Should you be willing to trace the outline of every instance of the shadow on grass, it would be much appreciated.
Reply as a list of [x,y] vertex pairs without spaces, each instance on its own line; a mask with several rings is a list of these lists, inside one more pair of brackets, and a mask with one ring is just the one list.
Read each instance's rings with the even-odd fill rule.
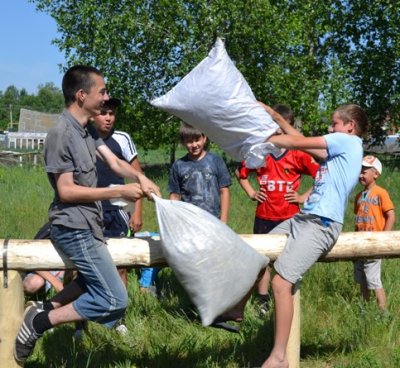
[[[45,335],[39,344],[41,348],[26,366],[35,368],[60,367],[70,368],[93,367],[107,368],[114,367],[175,367],[179,368],[200,367],[259,367],[268,356],[273,345],[274,326],[273,313],[269,312],[266,318],[259,318],[254,303],[250,302],[247,307],[245,319],[241,324],[241,333],[237,334],[202,326],[196,311],[186,293],[170,269],[166,268],[159,273],[158,287],[161,298],[157,299],[150,295],[139,294],[136,275],[130,277],[130,293],[131,301],[126,314],[136,314],[127,320],[129,329],[129,322],[136,323],[147,320],[149,324],[147,328],[153,330],[147,336],[137,339],[137,333],[131,337],[124,338],[93,323],[82,344],[77,344],[73,338],[74,329],[73,325],[62,326]],[[338,351],[351,353],[351,348],[348,340],[344,339],[335,346],[321,342],[301,346],[301,359],[313,359],[333,355]],[[182,335],[176,339],[172,335]]]
[[[164,269],[160,274],[158,284],[160,300],[148,295],[138,294],[137,280],[133,281],[134,274],[130,280],[131,288],[130,293],[131,301],[127,312],[137,314],[132,319],[133,323],[147,319],[149,322],[148,329],[152,329],[150,334],[139,339],[119,336],[115,331],[110,331],[96,325],[92,324],[82,344],[77,344],[73,338],[74,328],[72,324],[59,327],[51,333],[47,333],[39,343],[41,349],[26,366],[35,368],[60,367],[70,368],[93,367],[107,368],[114,367],[175,367],[179,368],[200,367],[260,367],[269,354],[273,344],[274,326],[273,313],[269,312],[266,318],[260,318],[257,314],[255,305],[251,301],[247,307],[245,319],[241,324],[241,333],[237,334],[202,326],[196,311],[186,293],[170,269]],[[324,356],[331,356],[338,352],[351,353],[352,348],[345,338],[336,346],[319,342],[301,346],[301,359],[317,359]],[[169,336],[174,339],[173,335],[183,335],[171,342]],[[140,346],[146,341],[147,347]],[[128,317],[128,329],[130,320]]]
[[311,359],[316,360],[314,359],[320,358],[324,356],[330,356],[335,355],[339,350],[343,354],[351,353],[352,349],[348,346],[343,345],[343,346],[332,345],[326,344],[310,344],[306,345],[301,345],[300,358],[303,359]]
[[41,342],[41,356],[35,361],[26,364],[25,367],[45,368],[58,368],[63,367],[67,368],[96,367],[112,367],[114,362],[127,362],[131,357],[131,352],[123,346],[119,349],[113,340],[109,338],[103,338],[100,344],[96,346],[91,340],[88,346],[86,341],[91,339],[90,336],[82,343],[77,342],[73,337],[75,330],[73,324],[59,327],[50,333],[46,333]]
[[[192,367],[225,367],[230,364],[236,367],[260,367],[272,348],[273,328],[273,322],[269,320],[262,324],[261,328],[254,329],[249,326],[245,326],[245,321],[241,327],[242,332],[239,334],[234,334],[221,330],[216,330],[212,328],[203,327],[205,333],[210,333],[210,339],[218,334],[225,341],[220,345],[206,346],[185,352],[170,348],[167,344],[162,348],[157,355],[152,357],[146,356],[142,356],[141,360],[136,361],[137,367],[152,367],[156,368],[167,367],[185,368]],[[194,333],[193,338],[197,338]]]
[[[227,362],[231,362],[232,366],[243,367],[259,367],[269,354],[273,344],[274,321],[271,312],[268,318],[263,320],[253,315],[241,322],[241,334],[234,334],[221,330],[217,330],[210,327],[202,327],[199,315],[187,294],[176,278],[171,269],[166,268],[160,275],[157,285],[159,292],[162,296],[160,300],[161,307],[167,314],[179,318],[188,323],[193,327],[191,336],[195,339],[199,335],[209,334],[209,343],[214,346],[197,347],[188,351],[177,351],[166,344],[156,357],[142,356],[141,364],[137,363],[141,367],[200,367],[227,367]],[[213,339],[224,341],[219,345],[214,345]],[[248,304],[248,308],[253,309]]]
[[[137,355],[133,349],[124,344],[117,345],[113,339],[102,339],[101,344],[96,346],[93,338],[91,342],[92,346],[80,345],[74,341],[73,336],[74,328],[64,326],[45,336],[41,342],[42,356],[24,366],[28,368],[57,368],[61,367],[70,368],[93,367],[150,367],[154,368],[169,367],[183,368],[196,367],[225,367],[229,361],[240,367],[255,367],[260,366],[268,354],[272,339],[273,323],[269,321],[255,331],[245,327],[241,335],[231,334],[224,331],[216,332],[223,335],[225,339],[223,346],[203,347],[194,351],[182,351],[169,347],[167,341],[156,353],[151,356],[145,353]],[[210,328],[210,333],[215,330]]]
[[[115,332],[110,332],[101,328],[94,328],[94,332],[89,332],[82,345],[76,343],[73,338],[74,329],[72,325],[64,326],[56,329],[51,333],[46,334],[41,342],[41,356],[25,366],[29,368],[61,367],[70,368],[93,367],[103,368],[110,367],[174,367],[178,368],[201,367],[224,367],[228,366],[237,367],[259,367],[268,356],[273,344],[274,321],[271,313],[268,318],[262,320],[252,315],[241,324],[241,334],[235,334],[211,328],[201,327],[200,321],[190,322],[192,330],[189,335],[185,333],[187,340],[182,342],[182,345],[176,344],[171,345],[166,341],[151,352],[147,351],[138,351],[120,336],[116,337]],[[332,355],[339,350],[343,352],[350,352],[351,349],[345,346],[334,346],[326,344],[311,345],[301,345],[301,358],[306,359]],[[176,315],[178,311],[171,309],[170,312]],[[201,335],[201,342],[197,343],[198,336]]]

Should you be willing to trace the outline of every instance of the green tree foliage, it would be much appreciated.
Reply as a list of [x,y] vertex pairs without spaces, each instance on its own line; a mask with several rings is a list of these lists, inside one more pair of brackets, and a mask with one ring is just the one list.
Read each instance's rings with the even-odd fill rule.
[[400,111],[400,91],[399,87],[400,73],[400,2],[387,0],[351,0],[348,5],[342,19],[341,38],[348,47],[343,51],[342,62],[351,70],[352,92],[355,101],[367,107],[372,122],[370,131],[373,136],[378,137],[382,135],[382,122],[387,121],[395,127],[399,127]]
[[11,127],[11,117],[13,126],[16,130],[19,121],[20,109],[24,108],[36,111],[51,113],[59,113],[62,111],[64,104],[63,96],[61,90],[55,87],[53,83],[47,83],[43,85],[39,85],[37,94],[30,94],[24,89],[19,90],[14,86],[9,86],[4,93],[0,90],[0,130],[5,130]]
[[38,90],[37,97],[36,95],[32,102],[32,107],[37,111],[52,113],[60,113],[64,106],[64,99],[61,90],[52,83],[46,83],[43,85],[39,85]]
[[307,0],[177,0],[173,1],[157,0],[32,0],[39,10],[46,12],[56,20],[61,37],[54,41],[67,56],[68,66],[78,62],[91,64],[104,71],[110,92],[124,100],[123,128],[129,130],[139,144],[145,147],[154,147],[175,142],[177,120],[173,118],[166,124],[169,117],[153,109],[148,103],[149,99],[164,93],[173,86],[207,55],[217,36],[224,38],[228,52],[249,83],[257,98],[271,105],[278,102],[288,104],[303,122],[303,130],[307,135],[326,131],[327,121],[333,109],[342,103],[356,102],[366,107],[376,126],[381,125],[382,116],[397,116],[398,94],[398,75],[399,61],[398,2],[379,0],[331,0],[322,2]]

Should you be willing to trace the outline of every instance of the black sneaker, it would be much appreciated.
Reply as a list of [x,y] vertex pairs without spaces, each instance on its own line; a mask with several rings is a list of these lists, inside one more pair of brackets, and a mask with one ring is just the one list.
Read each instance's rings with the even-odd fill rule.
[[260,314],[264,316],[269,313],[270,309],[271,311],[272,303],[273,303],[272,298],[269,293],[265,295],[258,295],[257,297],[257,301],[259,312]]
[[78,342],[81,342],[83,339],[84,332],[87,330],[88,324],[86,320],[82,320],[82,321],[75,322],[75,330],[73,335],[74,339]]
[[44,310],[44,303],[41,301],[35,301],[31,300],[27,302],[26,307],[27,308],[31,306],[33,306],[38,309]]
[[23,318],[23,322],[16,337],[14,347],[14,358],[18,364],[23,365],[26,360],[32,352],[35,346],[37,339],[43,335],[37,333],[33,327],[33,320],[36,316],[38,314],[44,310],[38,308],[34,305],[29,305],[25,310]]

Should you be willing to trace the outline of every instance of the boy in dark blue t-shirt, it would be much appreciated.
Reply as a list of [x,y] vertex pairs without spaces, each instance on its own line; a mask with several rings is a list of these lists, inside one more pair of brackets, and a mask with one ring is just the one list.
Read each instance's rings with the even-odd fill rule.
[[179,131],[180,139],[181,144],[187,149],[188,153],[183,157],[175,162],[172,166],[169,178],[168,188],[171,200],[181,200],[185,202],[191,203],[211,213],[225,223],[227,223],[230,198],[229,187],[231,184],[231,178],[225,163],[222,158],[206,151],[205,146],[208,138],[198,130],[186,124],[182,124]]

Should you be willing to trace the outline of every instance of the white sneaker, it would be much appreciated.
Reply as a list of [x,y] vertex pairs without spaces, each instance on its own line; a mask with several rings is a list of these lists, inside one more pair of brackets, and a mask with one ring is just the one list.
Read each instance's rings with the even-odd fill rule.
[[118,333],[122,335],[126,335],[128,332],[128,331],[127,327],[123,324],[119,324],[115,329]]
[[154,296],[155,297],[157,297],[158,296],[157,291],[157,289],[155,285],[151,285],[153,286],[145,287],[141,287],[140,290],[145,293],[148,293]]

